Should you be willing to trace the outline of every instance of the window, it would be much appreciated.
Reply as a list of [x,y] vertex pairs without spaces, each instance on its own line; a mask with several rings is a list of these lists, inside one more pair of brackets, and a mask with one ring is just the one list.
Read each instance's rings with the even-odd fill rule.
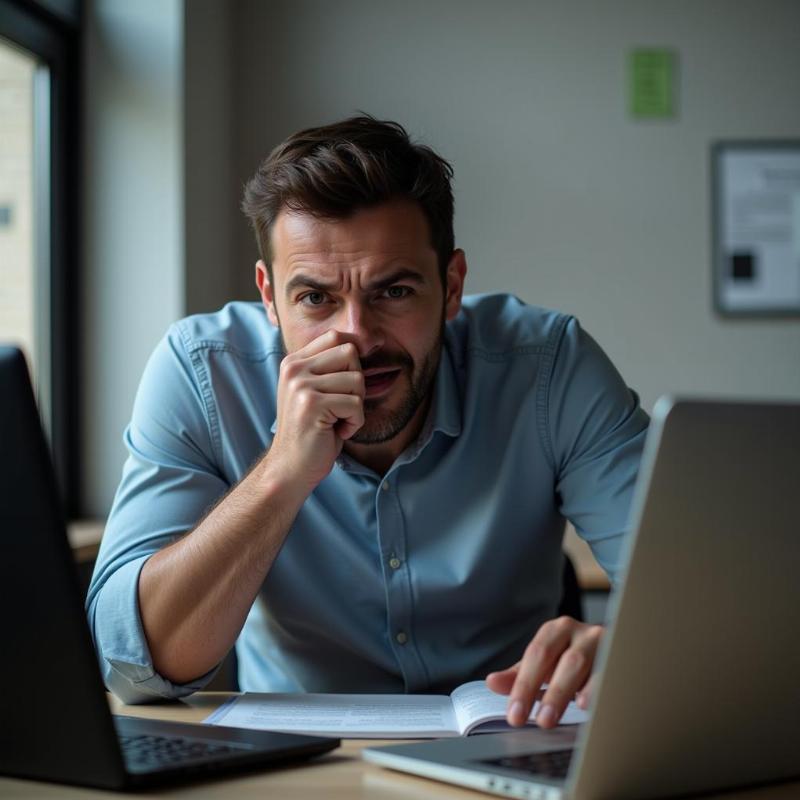
[[49,440],[68,516],[79,514],[78,451],[77,277],[78,181],[78,90],[79,0],[0,0],[0,340],[20,344],[28,359],[43,421]]
[[[37,331],[36,311],[39,306],[34,295],[47,281],[46,270],[37,270],[36,247],[37,233],[45,240],[49,221],[34,214],[36,181],[34,174],[35,135],[38,127],[46,126],[47,120],[35,119],[35,84],[47,80],[46,67],[41,67],[34,56],[0,38],[0,128],[2,132],[0,162],[0,341],[19,345],[26,354],[37,391],[41,383],[38,366],[47,361],[46,356],[40,356],[36,350],[48,340],[48,325],[47,318],[40,319]],[[46,192],[47,176],[41,178]]]

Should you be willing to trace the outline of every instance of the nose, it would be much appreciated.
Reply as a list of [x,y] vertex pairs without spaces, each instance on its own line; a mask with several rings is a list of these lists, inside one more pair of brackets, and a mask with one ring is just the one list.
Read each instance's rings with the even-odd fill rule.
[[341,331],[351,336],[358,349],[359,357],[363,359],[380,349],[384,343],[384,336],[381,325],[376,313],[366,303],[352,302],[344,306],[337,328]]

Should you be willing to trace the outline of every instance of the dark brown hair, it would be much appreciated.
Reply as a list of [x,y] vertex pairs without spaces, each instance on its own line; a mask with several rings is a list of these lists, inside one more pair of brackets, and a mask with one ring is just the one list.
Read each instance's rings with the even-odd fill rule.
[[359,210],[397,199],[407,199],[417,203],[425,215],[430,229],[431,243],[437,253],[442,279],[454,249],[452,177],[453,171],[449,163],[427,146],[412,143],[405,129],[396,122],[378,120],[368,115],[360,115],[326,126],[304,130],[291,136],[272,151],[246,186],[242,206],[253,227],[262,257],[272,277],[271,231],[277,216],[284,209],[308,213],[323,219],[345,219]]

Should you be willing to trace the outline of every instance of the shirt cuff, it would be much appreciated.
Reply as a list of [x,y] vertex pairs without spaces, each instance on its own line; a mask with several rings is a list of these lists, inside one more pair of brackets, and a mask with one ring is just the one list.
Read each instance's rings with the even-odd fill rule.
[[124,703],[131,704],[150,702],[160,699],[173,699],[186,696],[204,688],[217,672],[219,665],[204,675],[187,684],[176,684],[166,679],[155,671],[140,616],[138,601],[138,582],[140,572],[150,553],[126,563],[111,575],[99,593],[93,610],[95,641],[105,685]]

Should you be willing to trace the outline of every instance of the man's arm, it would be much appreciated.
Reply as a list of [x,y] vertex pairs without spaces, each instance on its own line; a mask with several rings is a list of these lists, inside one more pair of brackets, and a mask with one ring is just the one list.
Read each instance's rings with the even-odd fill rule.
[[363,425],[364,382],[356,347],[335,331],[328,332],[282,360],[278,391],[278,426],[272,447],[243,480],[224,498],[192,533],[148,559],[140,574],[138,593],[142,622],[156,670],[175,683],[186,683],[211,670],[233,646],[258,591],[282,545],[296,515],[309,493],[330,471],[346,440]]
[[[597,559],[614,581],[621,566],[621,550],[627,531],[629,510],[649,418],[640,407],[637,398],[596,343],[572,320],[567,324],[555,357],[551,378],[546,384],[548,417],[544,445],[553,464],[559,509],[591,547]],[[584,624],[566,616],[541,625],[520,661],[505,670],[486,676],[490,689],[509,696],[508,720],[511,725],[525,725],[534,701],[542,700],[536,722],[546,729],[555,726],[573,697],[585,709],[591,697],[591,671],[604,630],[602,626]]]
[[186,684],[209,672],[221,661],[233,645],[255,597],[279,550],[305,497],[281,473],[280,465],[267,454],[229,494],[225,496],[191,533],[149,558],[141,570],[138,585],[139,611],[154,667],[159,674],[175,684]]
[[[233,645],[254,599],[306,497],[329,472],[345,441],[362,426],[364,382],[355,346],[338,332],[330,331],[282,361],[278,389],[278,427],[270,449],[239,484],[234,487],[191,532],[165,547],[154,547],[139,566],[136,596],[141,627],[157,678],[181,685],[199,679],[215,667]],[[198,481],[198,467],[188,462],[191,453],[170,453],[174,487]],[[102,584],[114,580],[114,574],[102,576],[98,590],[90,592],[89,605],[96,631],[104,626],[95,619],[101,614]],[[163,443],[147,442],[148,447],[162,454]],[[132,660],[146,661],[146,654],[133,654]],[[112,618],[116,610],[112,603],[105,616]],[[159,513],[149,508],[157,527]]]

